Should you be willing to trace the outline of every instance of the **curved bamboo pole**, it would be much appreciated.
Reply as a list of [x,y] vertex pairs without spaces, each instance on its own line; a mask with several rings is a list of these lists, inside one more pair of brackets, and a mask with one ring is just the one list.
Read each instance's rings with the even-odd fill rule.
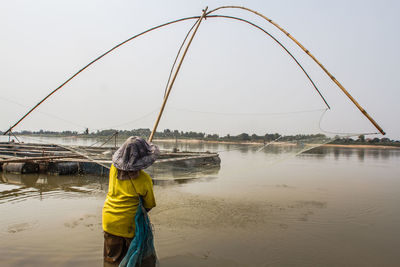
[[163,112],[170,93],[178,73],[189,48],[194,37],[202,21],[206,14],[208,7],[206,7],[203,11],[203,13],[196,23],[198,23],[197,24],[190,38],[181,58],[173,77],[169,85],[162,104],[159,114],[156,120],[155,124],[148,140],[150,142],[151,142],[157,129],[160,120]]
[[4,131],[3,135],[6,135],[14,128],[40,105],[56,92],[68,83],[74,78],[90,66],[114,50],[134,39],[138,37],[147,33],[165,26],[170,25],[175,23],[192,19],[198,19],[199,17],[200,16],[196,16],[192,17],[188,17],[168,22],[151,28],[132,37],[118,44],[90,62],[60,85],[55,89],[52,91],[32,108],[22,117],[13,125],[5,132]]
[[[14,128],[31,113],[39,106],[51,96],[68,83],[86,69],[93,64],[116,49],[138,37],[157,29],[161,28],[165,26],[184,21],[194,19],[199,19],[201,16],[193,16],[172,21],[153,27],[134,36],[118,44],[95,59],[90,62],[77,72],[70,77],[64,82],[51,92],[44,98],[32,108],[21,118],[3,134],[5,135],[10,132]],[[227,18],[236,20],[244,22],[248,24],[261,30],[268,35],[284,49],[292,58],[296,63],[302,70],[310,81],[313,86],[319,94],[329,109],[329,105],[324,98],[309,75],[293,55],[273,36],[262,28],[255,24],[249,21],[239,18],[230,16],[218,15],[213,15],[207,16],[206,14],[205,18]],[[169,80],[166,87],[165,94],[168,88]],[[193,26],[197,25],[195,23]],[[176,57],[175,61],[178,59]],[[172,76],[172,69],[171,74]]]
[[[275,39],[272,35],[268,33],[260,27],[246,20],[234,17],[218,15],[208,15],[220,9],[229,8],[234,8],[243,9],[253,13],[265,19],[271,23],[284,33],[290,38],[310,56],[328,75],[342,90],[359,109],[371,122],[384,136],[385,133],[382,129],[368,114],[356,101],[338,81],[327,70],[312,54],[293,37],[277,24],[270,19],[259,13],[253,10],[244,7],[234,6],[222,6],[208,12],[204,16],[204,18],[221,17],[229,18],[239,20],[247,23],[260,29],[266,33],[276,41],[291,55],[286,48]],[[199,16],[191,16],[193,17],[188,17],[171,21],[154,27],[149,29],[130,38],[120,43],[104,53],[92,61],[77,72],[69,78],[63,83],[58,87],[51,92],[44,98],[32,108],[20,119],[3,134],[6,135],[40,105],[57,91],[78,75],[87,68],[114,50],[134,39],[144,34],[168,25],[174,24],[175,23],[192,19],[199,19]],[[313,82],[305,71],[295,58],[293,58],[296,62],[302,69],[322,98],[327,106],[329,106]]]
[[365,110],[350,94],[338,80],[319,62],[314,55],[311,54],[308,49],[307,49],[289,33],[275,22],[270,19],[262,14],[249,8],[237,6],[221,6],[210,11],[206,14],[208,15],[218,10],[231,8],[238,9],[242,9],[248,11],[257,15],[261,17],[269,22],[276,27],[286,35],[300,47],[305,53],[311,57],[332,80],[345,94],[356,106],[361,112],[379,131],[383,135],[387,134],[383,130],[375,121]]
[[224,18],[231,19],[243,22],[248,24],[260,30],[269,36],[291,57],[300,68],[306,76],[323,101],[327,107],[329,109],[330,109],[330,105],[329,105],[324,97],[317,87],[316,85],[307,72],[300,63],[286,47],[277,39],[271,34],[261,27],[247,20],[240,18],[231,16],[221,15],[210,15],[212,16],[207,16],[207,18]]

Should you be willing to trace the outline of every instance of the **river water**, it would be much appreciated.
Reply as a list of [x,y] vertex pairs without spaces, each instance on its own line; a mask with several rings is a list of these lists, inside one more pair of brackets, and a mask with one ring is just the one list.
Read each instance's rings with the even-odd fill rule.
[[[176,145],[182,150],[203,151],[220,151],[221,167],[188,174],[178,171],[162,173],[153,170],[154,176],[172,178],[188,176],[193,179],[176,182],[156,183],[154,187],[158,206],[149,213],[154,226],[156,248],[161,267],[194,266],[399,266],[400,228],[400,149],[354,148],[323,147],[295,157],[285,156],[285,160],[271,163],[271,150],[258,151],[257,146],[216,144],[166,143],[159,146],[169,149]],[[20,175],[1,173],[0,190],[0,250],[1,266],[103,266],[102,254],[103,238],[101,223],[101,211],[107,190],[108,178],[95,176],[52,176],[44,174]],[[83,140],[73,140],[70,144],[87,142]]]

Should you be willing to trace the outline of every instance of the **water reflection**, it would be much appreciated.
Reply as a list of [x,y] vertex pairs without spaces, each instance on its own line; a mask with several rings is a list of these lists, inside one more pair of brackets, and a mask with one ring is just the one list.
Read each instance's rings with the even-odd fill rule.
[[104,192],[107,187],[107,180],[105,177],[91,176],[55,176],[44,174],[15,174],[2,172],[0,177],[3,184],[10,185],[15,185],[15,187],[0,186],[0,203],[14,201],[26,200],[28,198],[39,198],[41,199],[46,196],[53,196],[58,193],[61,197],[65,193],[72,192],[70,193],[89,194],[99,192]]
[[391,152],[388,150],[383,150],[379,151],[381,152],[380,154],[383,159],[387,159],[391,156]]
[[360,149],[357,151],[358,157],[358,158],[360,161],[364,161],[365,157],[365,151],[364,149]]
[[154,143],[161,147],[162,149],[171,151],[176,148],[177,148],[182,152],[186,152],[191,151],[189,152],[212,151],[217,151],[221,148],[219,143],[208,143],[199,141],[193,141],[195,142],[189,141],[170,142],[166,141],[155,141]]
[[[15,200],[16,197],[29,197],[30,194],[37,195],[37,192],[41,197],[44,193],[51,192],[66,192],[90,194],[96,192],[105,192],[108,187],[108,177],[92,175],[53,175],[41,173],[25,174],[19,174],[0,172],[0,179],[3,184],[19,186],[9,188],[5,187],[1,188],[0,182],[0,203],[10,200]],[[220,167],[214,165],[202,167],[186,167],[182,165],[177,165],[160,164],[153,166],[146,170],[151,176],[155,185],[161,185],[180,184],[195,181],[209,181],[217,178]]]
[[[265,162],[271,159],[292,156],[307,147],[297,143],[291,146],[269,145],[259,152],[260,145],[218,144],[178,144],[180,151],[221,151],[221,167],[191,168],[184,165],[154,165],[147,170],[153,176],[156,187],[157,207],[150,213],[155,229],[155,240],[162,266],[216,266],[258,266],[262,265],[283,266],[360,266],[371,265],[398,266],[398,228],[400,217],[398,210],[400,181],[398,177],[400,149],[389,149],[326,147],[318,147],[280,165],[266,166]],[[0,173],[0,201],[1,213],[0,230],[2,241],[0,256],[4,266],[34,265],[39,266],[102,266],[101,210],[109,178],[102,176],[58,176],[43,174],[31,174],[21,175]],[[176,144],[169,143],[162,146],[172,149]],[[177,183],[187,183],[183,186],[172,186]],[[352,245],[343,247],[343,243]],[[356,257],[361,254],[366,257]]]
[[51,175],[39,173],[33,174],[18,174],[2,172],[1,179],[4,183],[19,185],[41,189],[45,188],[47,189],[62,188],[66,188],[69,186],[86,186],[90,184],[94,184],[100,186],[98,187],[103,188],[106,182],[105,178],[98,176],[84,175],[86,176],[67,175],[65,176]]
[[159,185],[171,184],[176,183],[185,183],[193,181],[208,181],[217,178],[220,169],[220,165],[214,165],[195,167],[188,167],[183,164],[156,164],[146,169],[153,179],[154,184]]
[[[77,175],[61,176],[46,174],[27,174],[21,175],[9,173],[1,173],[1,181],[5,184],[20,185],[19,189],[13,188],[10,192],[4,191],[0,191],[0,196],[11,194],[18,195],[18,190],[24,190],[29,187],[35,189],[40,193],[59,190],[66,192],[74,192],[87,193],[94,189],[104,191],[107,189],[108,178],[94,175]],[[262,160],[267,162],[282,159],[291,155],[295,155],[306,146],[301,143],[288,145],[276,144],[268,145],[261,149],[262,145],[246,144],[232,144],[177,142],[163,142],[159,144],[162,149],[171,149],[176,148],[182,151],[227,151],[229,154],[222,154],[226,156],[233,153],[244,155],[253,155],[260,160],[259,156],[263,155]],[[173,164],[163,163],[154,165],[146,170],[153,177],[155,185],[164,185],[186,183],[193,181],[208,181],[216,179],[219,175],[220,165],[200,166],[191,165],[186,162],[181,163],[177,162]],[[348,160],[351,158],[363,162],[370,160],[386,160],[400,157],[400,149],[394,148],[385,149],[330,146],[319,146],[300,154],[300,157],[312,157],[317,160],[333,158],[336,160],[344,159]],[[221,157],[223,163],[230,158]]]
[[312,149],[302,154],[303,155],[311,155],[315,156],[316,155],[321,158],[329,157],[333,154],[334,159],[338,160],[343,157],[348,159],[354,156],[356,156],[359,161],[363,162],[367,159],[379,160],[380,159],[386,160],[392,158],[400,157],[400,149],[396,148],[386,148],[384,149],[359,147],[361,148],[353,147],[345,147],[325,146],[321,146]]

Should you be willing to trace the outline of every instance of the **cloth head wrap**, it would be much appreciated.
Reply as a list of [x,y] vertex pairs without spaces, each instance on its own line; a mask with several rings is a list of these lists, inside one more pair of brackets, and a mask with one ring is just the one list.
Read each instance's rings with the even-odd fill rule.
[[159,150],[157,146],[151,143],[149,143],[140,137],[132,136],[127,139],[124,143],[114,154],[112,158],[112,163],[117,169],[125,172],[129,172],[138,171],[146,168],[153,164],[157,158],[159,154]]

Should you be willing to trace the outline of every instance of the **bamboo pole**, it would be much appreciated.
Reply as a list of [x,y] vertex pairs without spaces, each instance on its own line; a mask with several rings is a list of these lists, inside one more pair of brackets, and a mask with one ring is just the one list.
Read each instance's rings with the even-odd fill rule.
[[350,94],[338,80],[319,62],[314,55],[311,54],[308,49],[307,49],[289,33],[275,22],[270,19],[262,14],[249,8],[237,6],[221,6],[210,11],[206,14],[208,15],[218,10],[222,9],[231,8],[242,9],[253,13],[261,17],[271,23],[286,35],[300,47],[305,53],[311,57],[332,80],[345,94],[356,106],[361,112],[375,127],[383,135],[387,134],[383,130],[377,123],[365,110]]
[[194,159],[211,158],[218,157],[218,154],[211,154],[207,155],[191,156],[178,157],[176,158],[162,159],[157,159],[156,163],[160,163],[171,162],[187,160]]
[[186,54],[195,35],[203,19],[204,18],[205,18],[208,7],[206,7],[203,11],[202,15],[198,20],[197,24],[190,39],[189,40],[187,45],[184,51],[176,70],[170,84],[169,85],[166,93],[159,113],[152,131],[148,140],[150,142],[152,141],[162,115],[167,101],[172,88],[176,78],[184,59]]
[[175,24],[175,23],[198,18],[198,16],[194,17],[188,17],[179,19],[172,21],[153,27],[130,38],[118,44],[101,55],[86,65],[70,77],[64,82],[51,92],[38,103],[33,107],[22,117],[15,123],[11,126],[10,126],[8,130],[3,133],[3,135],[7,135],[14,128],[31,113],[39,106],[56,92],[63,87],[78,75],[90,66],[96,62],[116,49],[133,40],[136,38],[141,36],[154,30],[170,25]]
[[[72,152],[89,160],[90,161],[95,163],[107,169],[110,169],[110,167],[101,163],[101,161],[94,159],[90,156],[86,154],[88,153],[84,153],[81,151],[79,151],[73,148],[68,146],[58,145],[58,146],[63,148]],[[86,152],[85,150],[84,152]]]
[[78,155],[65,155],[63,156],[54,156],[36,157],[28,157],[14,158],[2,160],[0,160],[0,164],[7,163],[29,162],[36,161],[49,161],[57,159],[77,158],[81,158],[84,156]]

